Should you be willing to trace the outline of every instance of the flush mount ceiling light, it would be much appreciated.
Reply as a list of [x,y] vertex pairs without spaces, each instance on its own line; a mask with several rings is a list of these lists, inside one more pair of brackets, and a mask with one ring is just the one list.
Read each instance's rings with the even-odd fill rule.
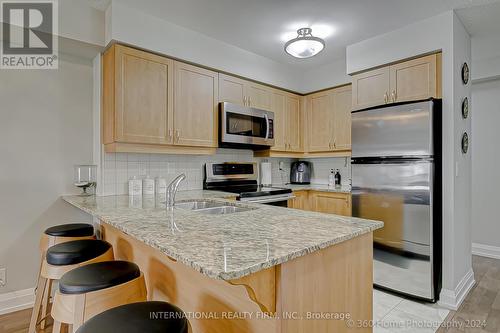
[[324,40],[318,37],[313,37],[311,28],[302,28],[297,30],[297,37],[288,41],[284,46],[285,52],[294,57],[299,58],[308,58],[314,56],[323,50],[325,46]]

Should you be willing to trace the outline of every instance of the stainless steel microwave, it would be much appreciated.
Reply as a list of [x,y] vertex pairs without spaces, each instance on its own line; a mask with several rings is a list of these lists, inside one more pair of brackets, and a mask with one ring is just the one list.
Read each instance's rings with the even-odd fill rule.
[[244,148],[265,149],[274,145],[274,112],[248,107],[226,102],[220,102],[220,124],[219,128],[220,136],[220,147]]

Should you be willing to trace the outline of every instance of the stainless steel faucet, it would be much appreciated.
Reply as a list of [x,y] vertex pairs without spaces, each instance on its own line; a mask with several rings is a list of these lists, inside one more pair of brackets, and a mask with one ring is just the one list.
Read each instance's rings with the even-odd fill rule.
[[173,208],[175,205],[175,197],[178,190],[178,188],[181,182],[186,178],[186,174],[181,174],[178,176],[168,185],[166,193],[166,207],[169,208]]

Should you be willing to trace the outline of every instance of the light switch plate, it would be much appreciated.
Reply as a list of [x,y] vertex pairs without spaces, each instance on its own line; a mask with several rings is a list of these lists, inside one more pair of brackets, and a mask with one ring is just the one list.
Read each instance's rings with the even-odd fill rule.
[[0,268],[0,287],[2,287],[6,286],[7,281],[6,280],[6,268]]

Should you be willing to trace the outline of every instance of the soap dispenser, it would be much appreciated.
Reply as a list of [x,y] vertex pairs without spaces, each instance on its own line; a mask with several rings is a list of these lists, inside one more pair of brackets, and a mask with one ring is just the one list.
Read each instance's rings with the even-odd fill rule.
[[330,173],[328,179],[328,185],[329,187],[333,187],[335,183],[335,179],[334,170],[332,169],[331,168]]

